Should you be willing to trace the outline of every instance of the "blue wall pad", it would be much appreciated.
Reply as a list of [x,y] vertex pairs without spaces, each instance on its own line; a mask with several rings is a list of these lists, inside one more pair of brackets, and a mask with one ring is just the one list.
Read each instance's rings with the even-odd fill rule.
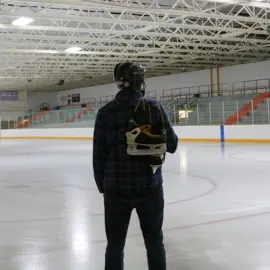
[[225,141],[225,132],[223,124],[221,127],[220,125],[220,135],[221,143],[224,143]]

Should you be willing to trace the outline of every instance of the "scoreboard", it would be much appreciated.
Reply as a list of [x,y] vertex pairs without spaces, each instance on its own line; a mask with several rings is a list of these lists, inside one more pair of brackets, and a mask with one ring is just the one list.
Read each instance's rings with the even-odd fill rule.
[[0,101],[18,101],[18,91],[3,91],[1,92],[0,93]]

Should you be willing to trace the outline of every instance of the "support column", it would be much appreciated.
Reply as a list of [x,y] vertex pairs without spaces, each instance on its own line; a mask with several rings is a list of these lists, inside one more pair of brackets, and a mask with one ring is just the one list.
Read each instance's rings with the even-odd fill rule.
[[219,97],[221,93],[220,84],[220,67],[218,66],[216,67],[217,75],[216,73],[217,77],[217,89],[218,95]]
[[214,95],[213,84],[213,67],[210,67],[210,95],[213,96]]

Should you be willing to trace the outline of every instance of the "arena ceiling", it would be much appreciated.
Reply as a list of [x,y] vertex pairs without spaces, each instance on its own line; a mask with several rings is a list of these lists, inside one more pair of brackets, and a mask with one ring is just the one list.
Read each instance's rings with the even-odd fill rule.
[[[207,68],[211,66],[221,65],[228,65],[263,60],[268,58],[270,53],[270,1],[230,0],[86,0],[41,0],[31,1],[1,0],[0,8],[0,90],[21,90],[54,91],[101,84],[112,82],[112,72],[116,63],[123,60],[130,59],[138,61],[148,69],[148,77],[157,76]],[[57,86],[60,79],[64,80],[64,85]]]

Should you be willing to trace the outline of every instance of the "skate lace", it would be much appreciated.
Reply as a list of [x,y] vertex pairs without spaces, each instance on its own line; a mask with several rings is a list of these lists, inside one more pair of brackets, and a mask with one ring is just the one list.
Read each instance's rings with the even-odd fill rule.
[[140,127],[142,132],[143,133],[149,136],[150,136],[154,135],[152,134],[150,129],[152,128],[148,125],[144,125]]
[[[149,119],[151,124],[151,105],[149,104],[144,104],[146,103],[142,97],[137,103],[137,104],[134,110],[134,113],[136,113],[137,109],[138,109],[140,104],[142,103],[143,104],[143,108],[144,112],[146,110],[146,106],[148,107]],[[158,105],[160,114],[163,127],[164,129],[166,126],[164,116],[163,111],[162,113],[161,105]],[[147,126],[151,128],[148,124]],[[151,135],[153,135],[152,132]]]
[[146,134],[146,135],[154,137],[153,136],[159,137],[158,136],[160,135],[156,135],[151,132],[151,126],[149,125],[143,125],[142,127],[141,125],[141,129],[142,133]]

